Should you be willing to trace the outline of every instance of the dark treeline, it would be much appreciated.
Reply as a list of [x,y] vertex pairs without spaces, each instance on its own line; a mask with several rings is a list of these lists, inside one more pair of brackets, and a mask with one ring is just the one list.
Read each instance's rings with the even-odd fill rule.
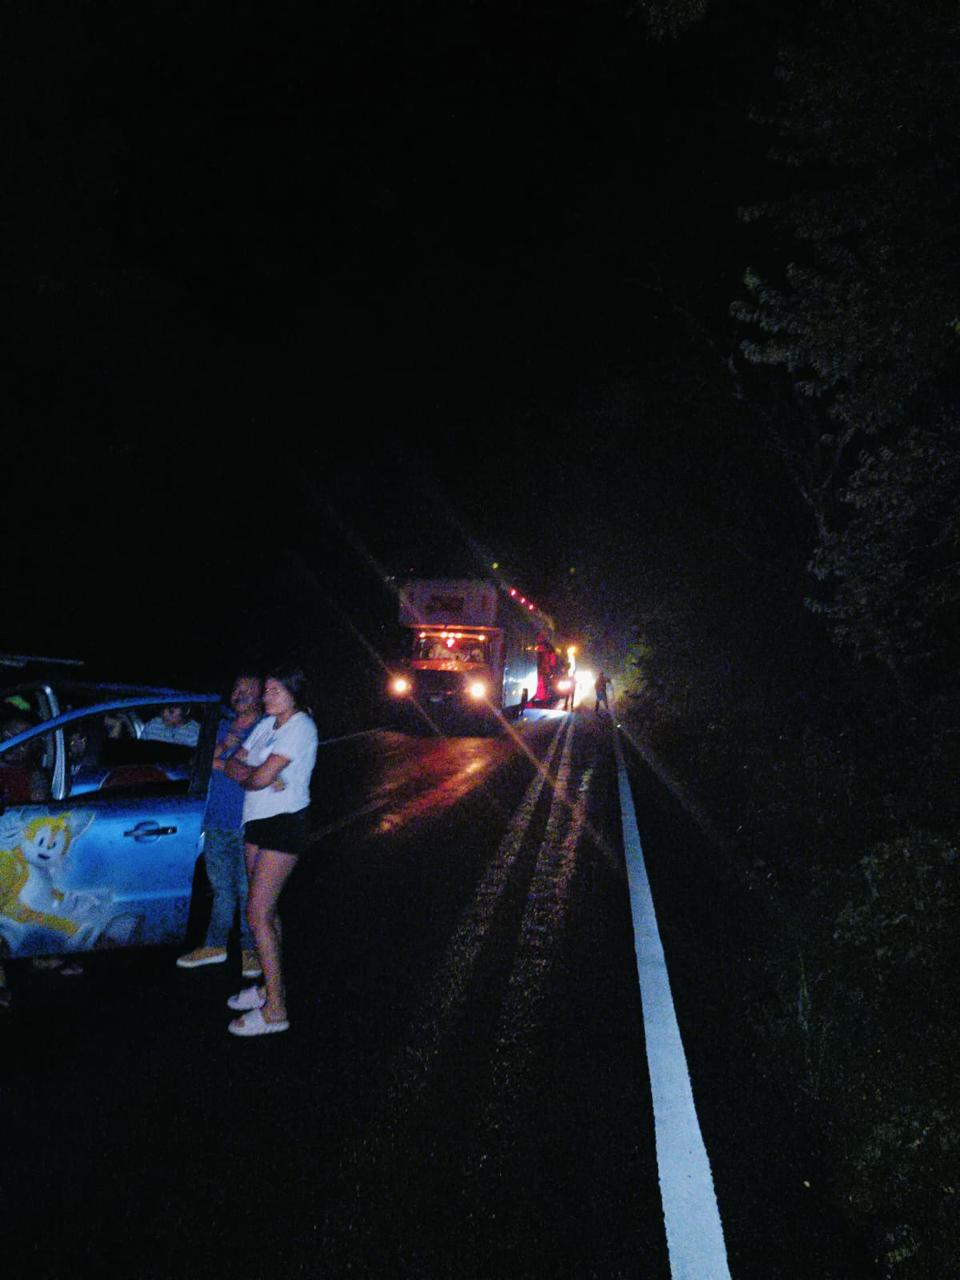
[[[957,254],[960,25],[953,4],[842,1],[807,6],[784,23],[773,68],[775,91],[757,103],[752,119],[771,139],[765,191],[743,199],[740,217],[750,236],[741,293],[731,301],[730,415],[738,443],[748,429],[776,468],[786,536],[769,581],[781,592],[759,654],[735,642],[716,644],[702,626],[704,594],[680,585],[640,611],[629,667],[633,718],[713,815],[728,858],[768,933],[767,974],[778,998],[758,1018],[824,1133],[836,1203],[869,1244],[880,1275],[917,1280],[954,1274],[960,1227],[955,1169],[960,1133],[957,1122],[958,880],[958,623],[960,619],[960,259]],[[726,8],[657,2],[649,7],[656,23],[688,40],[704,23],[722,27]],[[760,560],[771,550],[759,540],[739,550]]]

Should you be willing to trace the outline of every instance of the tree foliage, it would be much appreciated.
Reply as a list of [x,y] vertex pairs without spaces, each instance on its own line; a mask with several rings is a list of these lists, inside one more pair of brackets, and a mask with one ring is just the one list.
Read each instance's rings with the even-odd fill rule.
[[[743,210],[744,221],[765,228],[769,270],[746,272],[747,297],[733,304],[734,317],[752,330],[740,346],[747,366],[764,367],[774,376],[749,379],[750,392],[779,454],[814,516],[817,533],[812,565],[821,585],[818,604],[838,638],[863,653],[920,657],[932,647],[922,628],[951,597],[943,571],[931,568],[919,547],[940,555],[952,536],[950,521],[937,523],[947,477],[957,474],[957,432],[934,428],[955,388],[958,350],[956,324],[960,301],[957,224],[960,169],[955,124],[960,103],[957,55],[960,50],[960,17],[955,5],[929,0],[907,7],[890,0],[841,0],[822,4],[800,41],[780,53],[780,101],[767,122],[777,133],[773,156],[784,168],[784,190],[775,200]],[[886,565],[896,581],[883,588]]]
[[810,603],[830,620],[837,636],[862,656],[876,657],[896,669],[947,652],[956,639],[960,589],[960,426],[950,422],[933,431],[910,427],[895,443],[865,451],[843,497],[853,516],[841,531],[827,535],[818,545],[813,560],[814,575],[828,590]]
[[655,36],[660,39],[675,38],[686,29],[702,19],[710,5],[710,0],[634,0],[633,11],[641,13]]
[[941,370],[954,351],[952,324],[957,312],[958,263],[956,259],[957,147],[954,126],[960,95],[955,69],[960,32],[955,7],[927,0],[918,7],[850,1],[826,8],[806,43],[782,51],[778,71],[783,96],[771,122],[779,136],[772,157],[798,172],[784,198],[743,210],[746,222],[768,218],[776,235],[793,245],[778,286],[749,270],[745,279],[750,299],[733,304],[735,317],[761,331],[741,344],[748,361],[784,368],[799,395],[817,400],[839,430],[867,434],[901,419],[918,387]]

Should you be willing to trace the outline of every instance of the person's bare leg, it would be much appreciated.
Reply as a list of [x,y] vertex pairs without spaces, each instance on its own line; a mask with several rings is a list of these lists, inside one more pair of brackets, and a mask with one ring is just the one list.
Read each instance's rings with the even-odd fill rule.
[[277,906],[283,887],[296,864],[296,857],[282,852],[259,849],[256,857],[247,908],[248,920],[256,943],[259,960],[264,972],[264,984],[265,1002],[261,1012],[267,1022],[285,1021],[287,1016],[282,968],[281,939]]
[[259,851],[258,846],[244,842],[244,857],[248,881],[248,887],[252,885],[256,862]]
[[[260,850],[258,846],[244,842],[244,858],[245,862],[248,886],[248,893],[253,881],[257,858]],[[275,926],[278,938],[282,944],[282,924],[279,917],[275,917]]]
[[[248,899],[246,910],[247,920],[249,925],[249,891],[253,883],[257,859],[259,852],[259,846],[244,841],[244,854],[245,872],[247,877]],[[261,995],[265,996],[265,990],[261,984],[257,984]],[[256,939],[254,935],[254,944],[256,948]],[[260,965],[262,970],[262,959]]]

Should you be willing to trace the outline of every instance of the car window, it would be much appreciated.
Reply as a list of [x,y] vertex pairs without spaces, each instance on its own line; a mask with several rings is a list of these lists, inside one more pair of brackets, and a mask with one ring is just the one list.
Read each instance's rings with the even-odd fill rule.
[[188,788],[197,748],[199,725],[190,715],[164,716],[165,703],[117,712],[99,713],[78,719],[65,727],[67,754],[66,796],[92,793],[161,792],[167,794],[185,793]]

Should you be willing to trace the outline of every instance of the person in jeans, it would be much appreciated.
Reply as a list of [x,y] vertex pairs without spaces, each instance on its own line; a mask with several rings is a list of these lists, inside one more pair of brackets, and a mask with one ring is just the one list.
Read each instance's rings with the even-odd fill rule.
[[235,680],[230,697],[232,716],[226,716],[219,727],[208,801],[204,849],[207,873],[213,893],[211,914],[204,944],[177,959],[178,967],[189,969],[227,961],[227,941],[239,911],[242,972],[244,977],[258,977],[262,972],[247,918],[248,881],[244,858],[242,822],[244,789],[223,771],[225,763],[233,757],[262,715],[262,686],[259,676],[242,672]]

